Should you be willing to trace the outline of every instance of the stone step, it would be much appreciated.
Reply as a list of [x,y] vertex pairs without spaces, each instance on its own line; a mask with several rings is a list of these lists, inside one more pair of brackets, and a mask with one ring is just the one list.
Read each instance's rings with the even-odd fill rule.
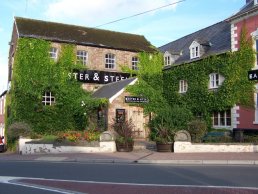
[[156,146],[155,142],[140,140],[135,140],[134,143],[134,150],[140,150],[145,151],[143,150],[150,151],[156,151]]

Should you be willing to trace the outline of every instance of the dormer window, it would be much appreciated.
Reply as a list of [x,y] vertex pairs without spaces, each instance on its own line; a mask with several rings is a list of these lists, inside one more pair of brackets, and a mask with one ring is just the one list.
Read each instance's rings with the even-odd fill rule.
[[50,58],[54,60],[55,61],[57,61],[58,51],[58,49],[54,47],[51,47],[49,52],[50,56]]
[[172,60],[171,55],[169,52],[165,52],[164,57],[164,66],[168,66],[172,64]]
[[189,48],[190,50],[190,59],[194,59],[200,57],[200,44],[198,42],[194,41],[190,46]]
[[209,75],[209,89],[216,89],[224,82],[225,78],[221,75],[217,73],[213,73]]

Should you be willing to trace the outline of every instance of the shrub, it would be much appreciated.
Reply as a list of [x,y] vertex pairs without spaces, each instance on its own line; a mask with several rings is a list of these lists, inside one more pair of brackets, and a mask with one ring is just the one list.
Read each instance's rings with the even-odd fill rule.
[[188,132],[189,132],[191,136],[192,142],[199,143],[203,140],[202,139],[206,133],[207,131],[207,126],[205,122],[198,119],[195,119],[188,123]]
[[32,134],[32,131],[30,127],[27,123],[21,122],[16,122],[9,126],[9,127],[7,131],[8,141],[13,142],[19,139],[20,136],[28,137],[29,136]]
[[162,142],[170,142],[174,140],[174,138],[173,140],[175,134],[178,130],[182,130],[187,128],[187,124],[192,118],[192,114],[188,109],[184,107],[175,106],[171,108],[169,107],[167,108],[157,112],[154,117],[149,123],[149,126],[151,130],[150,137],[150,139],[155,141]]

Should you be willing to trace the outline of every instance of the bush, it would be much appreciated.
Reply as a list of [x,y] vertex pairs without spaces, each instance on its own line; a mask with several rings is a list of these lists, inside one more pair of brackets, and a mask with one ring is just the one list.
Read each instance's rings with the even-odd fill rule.
[[188,109],[184,107],[175,106],[171,108],[169,107],[158,112],[156,114],[153,119],[149,122],[149,126],[151,130],[150,137],[150,139],[156,141],[165,143],[166,142],[170,142],[174,140],[173,138],[175,134],[178,130],[182,130],[187,128],[187,124],[192,118],[192,114]]
[[188,123],[188,132],[189,132],[191,136],[192,142],[196,143],[200,143],[202,140],[202,139],[206,133],[207,131],[207,126],[205,122],[198,119],[195,119]]
[[31,135],[32,133],[32,131],[30,127],[27,123],[21,122],[16,122],[9,126],[8,130],[7,131],[8,141],[13,142],[19,139],[20,136],[27,137]]

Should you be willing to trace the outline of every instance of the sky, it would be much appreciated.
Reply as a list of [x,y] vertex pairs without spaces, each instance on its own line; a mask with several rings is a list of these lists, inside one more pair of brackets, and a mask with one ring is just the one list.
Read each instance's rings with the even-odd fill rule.
[[174,4],[173,5],[144,14],[117,22],[99,27],[101,29],[144,35],[147,40],[153,45],[157,47],[161,46],[184,36],[221,21],[229,17],[240,10],[245,5],[245,0],[184,0],[177,4],[180,0],[0,0],[0,94],[7,89],[9,43],[11,39],[13,23],[15,16],[62,23],[78,25],[88,27],[94,27],[116,20],[170,4]]

